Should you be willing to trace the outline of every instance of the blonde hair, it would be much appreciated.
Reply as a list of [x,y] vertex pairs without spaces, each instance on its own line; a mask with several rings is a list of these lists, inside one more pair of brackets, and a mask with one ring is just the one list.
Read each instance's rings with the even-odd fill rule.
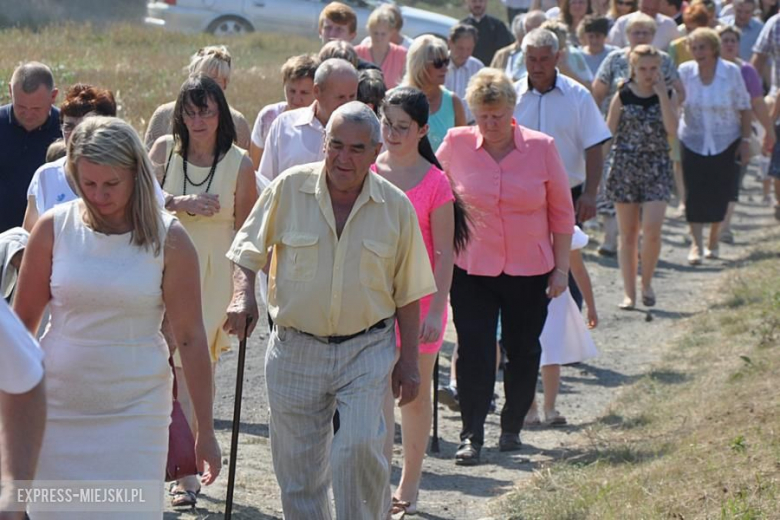
[[467,104],[473,113],[478,107],[488,105],[505,105],[509,107],[514,107],[517,99],[517,94],[513,85],[509,78],[502,70],[491,68],[483,68],[471,77],[466,90],[465,97]]
[[367,21],[366,27],[370,31],[382,22],[387,25],[389,29],[394,30],[397,24],[395,13],[392,11],[387,9],[375,8],[370,14]]
[[654,58],[658,60],[660,67],[661,58],[661,54],[653,45],[641,44],[632,49],[629,54],[630,74],[631,79],[634,79],[634,70],[640,58]]
[[696,40],[707,42],[713,50],[716,57],[720,56],[721,43],[719,34],[713,29],[706,27],[701,27],[696,29],[688,35],[686,40],[689,47]]
[[647,14],[640,12],[635,12],[630,15],[625,31],[627,36],[635,27],[647,29],[654,35],[657,31],[657,24],[655,20]]
[[231,71],[231,63],[232,59],[227,47],[221,45],[202,47],[197,53],[192,56],[188,68],[189,75],[194,75],[201,73],[213,78],[221,78],[229,82]]
[[87,118],[78,125],[70,139],[67,153],[66,172],[73,179],[76,190],[86,206],[86,221],[89,226],[98,231],[108,229],[106,221],[94,208],[81,190],[78,163],[80,159],[85,159],[95,164],[133,170],[133,191],[126,209],[127,216],[132,225],[131,240],[134,245],[147,249],[151,248],[155,256],[160,254],[163,238],[163,226],[160,207],[155,194],[155,177],[151,163],[144,146],[135,130],[127,123],[115,117],[94,116]]
[[429,80],[426,70],[426,65],[430,62],[436,59],[446,59],[449,55],[449,51],[447,45],[443,40],[431,35],[422,35],[414,40],[407,53],[406,68],[406,74],[402,83],[406,86],[411,86],[422,90],[422,88]]

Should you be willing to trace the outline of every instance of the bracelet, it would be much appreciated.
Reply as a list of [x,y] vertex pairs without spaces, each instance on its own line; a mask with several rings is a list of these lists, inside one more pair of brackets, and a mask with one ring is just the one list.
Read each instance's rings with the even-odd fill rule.
[[560,273],[565,276],[568,276],[568,272],[556,267],[555,270],[556,271]]

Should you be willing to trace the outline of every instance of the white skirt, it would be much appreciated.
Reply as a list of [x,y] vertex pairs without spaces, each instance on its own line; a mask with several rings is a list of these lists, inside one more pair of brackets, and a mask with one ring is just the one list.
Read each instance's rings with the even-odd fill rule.
[[598,351],[578,307],[567,288],[565,292],[549,302],[548,315],[540,339],[542,350],[540,366],[553,365],[559,365],[579,362],[598,356]]

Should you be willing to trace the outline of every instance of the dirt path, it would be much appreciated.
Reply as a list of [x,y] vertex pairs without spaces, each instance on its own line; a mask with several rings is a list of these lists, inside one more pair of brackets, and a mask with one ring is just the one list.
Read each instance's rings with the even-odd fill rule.
[[[686,226],[681,219],[668,218],[665,225],[663,249],[655,283],[658,303],[651,313],[640,310],[629,312],[617,310],[616,304],[623,298],[616,261],[595,255],[595,244],[591,244],[585,252],[587,264],[593,279],[601,323],[593,335],[602,354],[593,361],[573,367],[563,367],[561,392],[558,408],[568,418],[570,425],[562,428],[529,430],[523,433],[524,450],[513,454],[499,453],[496,446],[499,433],[498,414],[490,414],[486,427],[486,445],[482,451],[483,464],[468,469],[453,464],[460,426],[460,415],[440,406],[440,453],[429,455],[424,464],[424,474],[419,500],[420,514],[408,518],[473,520],[489,516],[489,499],[507,492],[517,480],[527,477],[538,464],[560,455],[574,436],[604,413],[618,391],[648,372],[651,364],[659,359],[669,339],[679,333],[681,320],[706,309],[707,300],[722,274],[749,253],[749,246],[765,238],[767,228],[776,224],[771,216],[771,209],[761,205],[758,184],[751,178],[745,181],[747,189],[734,220],[736,245],[721,245],[721,260],[705,261],[703,266],[689,267],[686,262],[687,248],[683,241]],[[272,466],[268,437],[268,416],[262,367],[267,337],[266,328],[252,338],[248,353],[234,512],[236,518],[282,519],[281,504]],[[216,426],[227,463],[235,383],[236,351],[223,356],[217,374]],[[166,519],[222,518],[227,478],[222,478],[202,494],[196,511],[165,514]],[[442,381],[447,381],[455,331],[450,324],[447,331],[441,370]],[[400,478],[401,451],[397,437],[393,469],[393,484]],[[666,372],[656,376],[673,381],[677,374]],[[499,382],[496,387],[496,394],[503,395]]]

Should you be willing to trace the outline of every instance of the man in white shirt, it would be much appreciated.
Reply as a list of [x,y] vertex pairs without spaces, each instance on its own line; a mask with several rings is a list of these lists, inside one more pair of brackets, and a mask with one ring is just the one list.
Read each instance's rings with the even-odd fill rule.
[[601,145],[611,138],[611,134],[590,92],[574,80],[559,73],[557,66],[560,55],[556,34],[541,28],[530,32],[523,40],[523,49],[528,73],[515,84],[518,100],[514,114],[516,121],[523,126],[543,132],[553,137],[567,172],[577,213],[577,222],[585,222],[596,215],[596,196],[602,173],[603,161]]
[[[358,83],[358,72],[347,60],[335,58],[324,61],[316,70],[313,89],[315,100],[311,106],[282,113],[272,124],[267,137],[261,162],[257,175],[272,180],[288,168],[298,165],[319,161],[324,158],[323,146],[325,134],[325,127],[332,113],[340,106],[356,98]],[[264,183],[258,182],[258,189],[262,190]]]
[[[0,298],[0,379],[0,458],[4,472],[0,477],[4,483],[0,495],[0,519],[24,519],[23,504],[17,504],[16,488],[12,485],[12,481],[28,481],[34,478],[44,430],[46,415],[44,376],[42,361],[43,354],[35,340],[4,301]],[[22,511],[12,512],[15,508]]]
[[[659,13],[659,6],[660,0],[640,0],[638,12],[644,13],[656,20],[657,28],[652,44],[654,46],[660,50],[666,51],[670,43],[681,36],[676,24],[673,19]],[[627,25],[634,13],[630,13],[621,17],[616,21],[611,30],[609,36],[608,43],[617,47],[624,47],[628,46],[628,42],[626,34]]]
[[[611,134],[590,92],[575,80],[561,74],[557,67],[561,54],[557,35],[547,29],[539,28],[528,33],[523,40],[522,47],[528,73],[514,84],[518,95],[514,115],[518,124],[548,134],[553,138],[567,172],[578,224],[584,222],[596,216],[596,199],[603,168],[602,144],[611,138]],[[581,307],[582,295],[570,274],[569,286],[572,297]]]
[[[477,31],[473,26],[465,24],[457,24],[451,29],[448,42],[450,54],[450,61],[445,80],[445,87],[461,99],[465,99],[465,94],[468,83],[473,75],[486,65],[472,55],[478,37]],[[469,124],[473,123],[474,118],[466,104],[464,104],[466,119]]]

